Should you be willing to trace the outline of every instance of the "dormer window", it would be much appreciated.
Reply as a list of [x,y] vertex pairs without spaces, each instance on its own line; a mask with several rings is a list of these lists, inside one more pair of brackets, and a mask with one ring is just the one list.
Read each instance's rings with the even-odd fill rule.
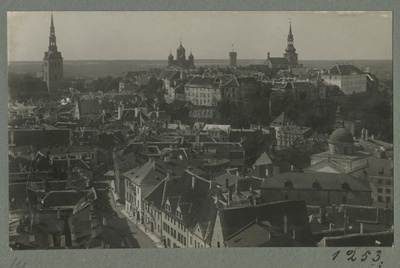
[[293,185],[291,181],[289,180],[287,180],[284,185],[286,189],[287,188],[293,188]]
[[176,216],[180,219],[182,219],[182,213],[180,211],[176,211]]
[[167,200],[165,206],[166,211],[171,212],[171,206],[169,200]]

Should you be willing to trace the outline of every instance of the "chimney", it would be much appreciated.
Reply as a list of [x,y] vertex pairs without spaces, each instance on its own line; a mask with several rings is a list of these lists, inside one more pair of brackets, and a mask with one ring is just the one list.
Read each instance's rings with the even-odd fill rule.
[[228,207],[232,206],[231,205],[232,197],[232,189],[228,188]]
[[368,129],[365,129],[365,140],[368,140],[369,136],[368,135]]
[[121,103],[120,105],[119,103],[118,110],[118,120],[121,120],[122,118],[123,113],[124,109],[124,105]]
[[225,185],[227,192],[229,188],[229,179],[226,179],[225,181]]
[[238,195],[240,193],[238,185],[238,179],[236,179],[235,190]]
[[103,224],[103,226],[107,226],[107,221],[105,216],[103,216],[102,226]]
[[291,172],[295,171],[294,170],[294,166],[292,164],[291,166]]
[[296,232],[294,229],[293,232],[292,239],[295,240],[296,240]]
[[196,181],[196,177],[194,176],[192,176],[192,182],[191,189],[194,189]]
[[61,247],[65,247],[66,243],[65,236],[65,234],[61,234],[61,238],[60,236],[61,240],[60,238],[61,242]]
[[61,216],[60,209],[57,209],[57,219],[60,220],[61,218]]
[[168,181],[171,177],[172,172],[173,171],[169,170],[168,169],[167,174],[166,180]]
[[324,225],[325,223],[326,225],[326,208],[321,206],[320,209],[320,223]]
[[360,226],[360,234],[363,234],[364,232],[364,225],[361,221]]
[[137,118],[139,114],[139,108],[136,107],[134,110],[135,110],[135,118]]
[[287,216],[288,215],[284,214],[283,219],[283,225],[284,233],[286,234],[288,231],[288,225],[286,224],[288,224],[287,220],[288,222]]

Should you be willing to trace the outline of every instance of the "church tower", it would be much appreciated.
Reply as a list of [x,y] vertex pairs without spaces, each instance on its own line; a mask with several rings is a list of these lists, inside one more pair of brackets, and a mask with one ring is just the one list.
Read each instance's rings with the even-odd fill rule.
[[292,32],[291,21],[290,23],[289,32],[287,40],[287,47],[285,50],[286,52],[282,55],[288,60],[290,68],[291,67],[295,67],[298,66],[298,55],[294,46],[294,38]]
[[236,53],[233,49],[233,43],[232,46],[232,50],[233,51],[229,52],[229,67],[236,68],[237,66],[237,51]]
[[56,41],[55,30],[53,19],[53,15],[51,13],[51,20],[49,42],[48,51],[44,52],[43,65],[43,81],[45,81],[47,85],[49,95],[54,96],[59,88],[63,79],[63,59],[61,53],[57,49]]

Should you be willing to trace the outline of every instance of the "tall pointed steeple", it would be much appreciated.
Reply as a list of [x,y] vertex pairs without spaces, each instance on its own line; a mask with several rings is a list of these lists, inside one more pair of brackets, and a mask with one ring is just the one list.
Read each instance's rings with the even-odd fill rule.
[[287,40],[287,46],[288,44],[286,51],[289,52],[294,52],[297,50],[294,47],[293,41],[294,43],[294,38],[292,32],[291,22],[290,20],[289,32]]
[[54,23],[53,19],[53,15],[51,12],[51,23],[50,28],[49,45],[49,51],[56,52],[57,50],[56,40],[55,31]]
[[58,51],[56,41],[55,29],[54,24],[53,14],[51,13],[50,31],[48,51],[45,51],[43,61],[43,79],[46,83],[48,88],[48,92],[50,96],[57,94],[58,90],[60,89],[61,83],[63,79],[63,58],[60,51]]
[[287,39],[287,46],[285,50],[284,57],[288,60],[289,64],[289,67],[294,67],[298,66],[298,56],[296,52],[296,50],[294,46],[294,39],[292,31],[291,20],[290,22],[289,29],[289,33]]

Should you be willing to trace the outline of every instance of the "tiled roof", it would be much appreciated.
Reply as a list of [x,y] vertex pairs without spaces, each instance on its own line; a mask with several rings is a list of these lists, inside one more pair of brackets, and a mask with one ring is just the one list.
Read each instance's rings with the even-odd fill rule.
[[343,75],[360,74],[364,74],[364,72],[355,66],[353,65],[348,64],[346,65],[337,65],[333,67],[329,70],[329,74],[339,75]]
[[[210,187],[210,182],[193,174],[186,171],[181,177],[173,179],[166,179],[159,184],[145,199],[148,203],[152,203],[156,207],[162,210],[190,228],[194,228],[199,222],[203,228],[211,222],[212,227],[214,219],[215,221],[216,209],[215,201],[213,196],[220,195],[219,190],[214,187]],[[183,212],[182,220],[176,217],[175,213],[178,206],[184,207]],[[171,204],[171,212],[166,211],[164,206],[167,199]],[[192,180],[194,177],[194,187],[192,187]]]
[[[364,247],[370,247],[379,246],[388,247],[392,247],[394,242],[394,232],[380,232],[378,233],[365,233],[361,234],[359,233],[340,236],[330,237],[324,237],[318,244],[318,246],[323,247],[357,247],[361,245]],[[376,243],[379,242],[379,244]]]
[[272,64],[283,65],[288,65],[289,63],[290,62],[286,59],[288,58],[275,57],[271,57],[268,59]]
[[198,86],[209,87],[218,88],[220,84],[221,83],[216,82],[216,78],[212,77],[207,77],[195,76],[184,86]]
[[253,206],[229,208],[223,208],[219,210],[222,230],[224,236],[224,240],[226,240],[231,236],[246,226],[255,221],[268,221],[272,226],[278,230],[283,231],[283,219],[285,214],[287,217],[288,230],[292,230],[295,229],[299,239],[306,239],[311,232],[309,227],[306,206],[304,201],[284,201],[280,202],[269,203]]
[[62,191],[53,191],[46,194],[42,201],[43,201],[43,206],[46,207],[52,208],[53,207],[71,207],[71,209],[76,205],[81,198],[85,196],[87,192],[85,191],[78,192],[73,190],[66,190]]
[[270,123],[270,126],[275,127],[281,127],[287,125],[295,125],[295,122],[290,118],[283,112],[274,120],[274,121]]
[[266,152],[264,152],[256,161],[253,165],[253,166],[257,166],[273,164],[272,160],[270,158]]
[[252,222],[240,230],[235,234],[225,241],[225,245],[228,247],[259,247],[266,243],[266,242],[270,240],[269,236],[271,232],[264,226],[256,222]]
[[371,189],[362,183],[358,181],[358,179],[346,174],[332,173],[301,173],[289,172],[285,173],[279,174],[269,178],[265,178],[263,183],[262,188],[269,189],[286,189],[285,184],[286,182],[290,182],[292,187],[295,189],[313,189],[313,183],[317,182],[319,186],[322,190],[343,190],[343,183],[347,183],[347,184],[351,191],[371,191]]

